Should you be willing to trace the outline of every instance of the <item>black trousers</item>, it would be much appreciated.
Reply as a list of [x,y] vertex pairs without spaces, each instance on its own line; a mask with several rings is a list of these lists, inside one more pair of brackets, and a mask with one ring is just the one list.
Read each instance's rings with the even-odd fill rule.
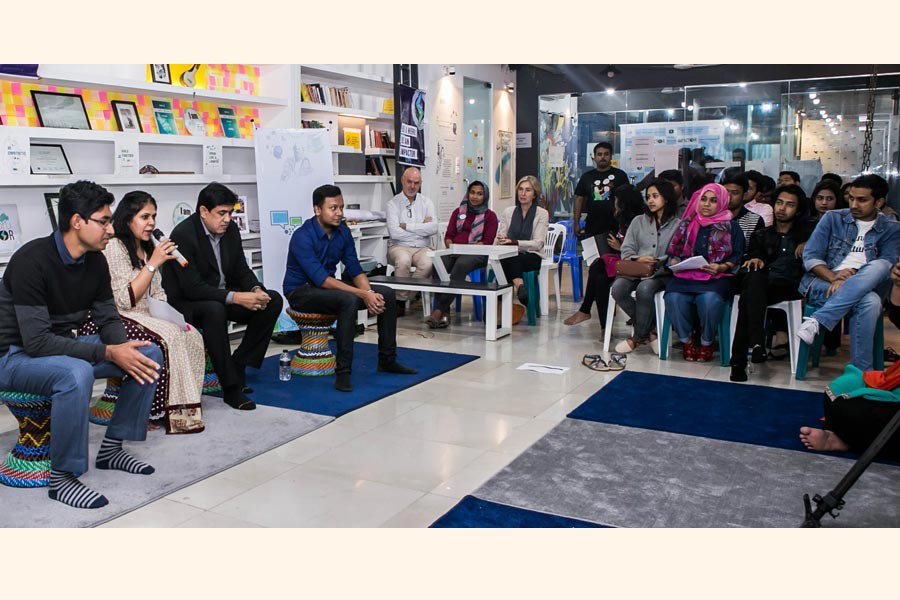
[[[852,451],[860,453],[864,451],[884,428],[900,408],[897,402],[882,402],[860,398],[839,398],[832,402],[825,394],[824,397],[825,428],[835,433],[849,446]],[[878,458],[900,460],[900,434],[895,434],[884,447]]]
[[599,319],[604,328],[608,325],[605,322],[607,314],[610,289],[610,280],[607,275],[606,270],[606,264],[604,260],[597,258],[589,267],[588,278],[582,304],[579,311],[586,314],[590,314],[592,305],[596,303]]
[[507,280],[511,283],[513,279],[522,278],[525,271],[536,271],[540,269],[543,258],[531,252],[520,252],[516,255],[502,260],[500,262]]
[[[304,312],[336,315],[337,321],[336,342],[337,346],[336,365],[336,373],[351,373],[352,357],[358,310],[366,308],[365,303],[352,292],[324,289],[306,283],[288,294],[288,302],[293,310]],[[377,318],[378,342],[378,359],[380,365],[395,362],[397,353],[396,334],[397,304],[394,290],[388,287],[372,284],[372,289],[383,296],[385,301],[385,310]]]
[[748,349],[756,345],[764,346],[765,342],[765,314],[767,305],[789,300],[796,300],[802,297],[797,290],[797,283],[770,281],[766,270],[745,272],[740,283],[740,298],[738,308],[738,317],[732,345],[731,362],[735,365],[746,365]]
[[[183,314],[186,321],[201,330],[206,349],[223,389],[231,388],[244,383],[241,377],[244,367],[260,368],[272,336],[275,324],[282,310],[283,304],[282,297],[277,292],[267,291],[271,298],[265,310],[253,311],[235,304],[227,305],[217,301],[186,301],[172,302],[173,307]],[[232,355],[227,329],[227,321],[233,321],[247,326],[240,344]]]
[[[450,276],[450,281],[464,281],[469,272],[484,267],[487,263],[487,257],[475,255],[450,255],[441,257],[445,267]],[[442,316],[446,316],[450,313],[450,308],[456,296],[455,294],[436,294],[436,308],[441,311]],[[432,275],[434,279],[438,278],[436,271],[433,270]]]

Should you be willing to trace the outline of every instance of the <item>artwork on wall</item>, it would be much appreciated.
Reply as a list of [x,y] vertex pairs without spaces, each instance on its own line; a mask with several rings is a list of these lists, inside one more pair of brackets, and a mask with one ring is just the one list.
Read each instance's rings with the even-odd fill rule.
[[89,120],[82,97],[78,94],[31,90],[31,94],[41,127],[50,127],[90,130],[91,128]]
[[59,227],[59,212],[58,208],[59,202],[59,193],[54,192],[52,193],[44,193],[45,201],[51,225],[53,231],[56,231]]
[[500,188],[500,198],[503,199],[512,197],[512,169],[511,152],[512,132],[506,131],[498,131],[498,155],[500,163],[497,171]]
[[130,101],[112,100],[111,105],[115,118],[116,123],[120,131],[133,131],[142,132],[142,126],[139,118],[136,104]]
[[30,144],[31,174],[38,174],[57,175],[64,174],[72,174],[72,171],[63,148],[61,144]]
[[152,81],[156,83],[168,84],[172,83],[170,68],[168,64],[150,64],[150,70]]

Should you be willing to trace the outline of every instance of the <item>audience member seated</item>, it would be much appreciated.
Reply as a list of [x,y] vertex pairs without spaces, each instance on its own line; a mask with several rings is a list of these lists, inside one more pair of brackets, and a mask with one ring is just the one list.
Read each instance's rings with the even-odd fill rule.
[[[101,253],[113,235],[111,205],[114,195],[92,182],[78,181],[60,189],[58,211],[60,229],[51,235],[28,242],[11,257],[0,286],[0,388],[49,397],[52,401],[50,431],[52,446],[49,498],[77,508],[99,508],[109,503],[105,497],[87,487],[76,478],[88,471],[89,407],[95,378],[124,377],[119,397],[95,462],[97,469],[115,469],[134,474],[152,475],[153,467],[132,457],[123,449],[123,440],[140,441],[146,440],[147,422],[163,356],[158,347],[146,341],[128,341],[113,299],[107,263]],[[90,311],[100,334],[76,337],[74,333]]]
[[865,175],[855,179],[849,188],[850,208],[827,212],[818,223],[803,252],[804,267],[807,271],[802,280],[799,290],[812,306],[818,307],[814,315],[803,320],[797,335],[807,344],[811,345],[821,326],[829,330],[839,326],[844,316],[849,314],[851,331],[851,362],[862,371],[872,369],[874,364],[873,346],[876,323],[883,315],[882,299],[887,294],[891,268],[897,260],[900,243],[900,225],[879,213],[888,190],[887,182],[878,175]]
[[[394,290],[384,286],[372,286],[360,266],[351,232],[343,221],[343,200],[340,187],[324,184],[313,191],[312,199],[315,217],[307,220],[291,236],[283,285],[283,290],[291,308],[298,312],[335,315],[337,319],[335,389],[344,392],[352,391],[351,371],[354,339],[358,311],[364,309],[377,316],[378,344],[378,371],[401,374],[416,374],[416,370],[397,363],[396,324],[397,305]],[[343,263],[346,275],[352,280],[352,285],[335,278],[337,262]]]
[[767,360],[765,345],[765,318],[767,306],[788,300],[796,300],[802,298],[797,289],[803,273],[802,256],[803,248],[812,231],[812,225],[803,219],[806,212],[806,196],[799,186],[790,185],[777,188],[774,213],[775,224],[752,234],[745,262],[741,268],[746,271],[741,282],[737,324],[731,349],[731,381],[747,381],[747,352],[752,349],[751,361],[758,364]]
[[791,185],[801,185],[801,180],[800,176],[797,172],[788,170],[783,170],[785,171],[780,171],[777,183],[778,183],[778,186]]
[[[244,394],[253,392],[245,384],[245,367],[260,368],[283,303],[280,294],[267,292],[247,265],[238,226],[230,219],[239,198],[229,189],[220,183],[210,183],[199,193],[196,212],[174,228],[171,239],[188,262],[184,269],[175,261],[167,262],[163,269],[163,284],[171,305],[184,315],[187,322],[200,329],[210,360],[222,386],[225,403],[238,410],[253,410],[257,406]],[[247,325],[242,341],[232,354],[227,329],[228,320]]]
[[[444,241],[445,247],[449,248],[453,244],[469,244],[490,245],[494,244],[498,228],[498,219],[496,213],[489,209],[489,191],[486,185],[479,181],[473,181],[468,187],[466,195],[459,207],[454,210],[449,219]],[[441,257],[451,281],[464,281],[469,272],[487,266],[487,257],[472,255],[452,255]],[[454,294],[436,294],[436,307],[426,320],[430,328],[446,328],[449,324],[449,314],[451,305],[455,298]],[[520,306],[517,312],[519,320],[524,312]]]
[[[726,299],[731,296],[731,277],[744,252],[744,235],[729,209],[729,192],[720,184],[707,184],[695,193],[690,202],[668,248],[669,266],[675,265],[685,259],[697,256],[703,257],[709,264],[699,268],[676,272],[667,284],[665,297],[666,309],[679,341],[683,343],[683,357],[690,361],[711,361],[713,352],[712,346],[725,306]],[[691,339],[693,323],[693,309],[695,305],[699,315],[701,332],[699,347]]]
[[650,343],[655,353],[659,353],[655,316],[654,295],[665,287],[671,275],[665,268],[668,248],[679,222],[676,213],[678,209],[678,195],[673,185],[661,178],[650,183],[646,191],[646,201],[643,215],[632,220],[627,230],[621,249],[621,261],[635,261],[652,265],[654,270],[650,277],[640,278],[620,275],[615,278],[611,291],[617,305],[622,308],[634,324],[632,336],[618,343],[615,347],[616,352],[627,353],[642,345]]
[[757,184],[757,194],[754,200],[758,203],[773,206],[774,204],[774,191],[777,187],[774,179],[764,174]]
[[843,184],[843,180],[841,176],[835,173],[825,173],[820,177],[820,182],[829,180],[835,182],[839,189]]
[[813,209],[811,212],[810,219],[813,223],[817,223],[825,213],[831,210],[848,208],[848,206],[844,201],[840,187],[837,183],[830,179],[823,179],[816,184],[811,196],[813,203]]
[[722,184],[729,193],[729,208],[733,218],[738,224],[744,236],[744,249],[749,245],[749,240],[752,233],[761,229],[765,226],[762,217],[755,213],[748,210],[744,205],[744,199],[750,187],[750,182],[745,174],[737,174],[723,179]]
[[[408,167],[403,172],[401,179],[402,191],[389,201],[387,209],[387,224],[390,240],[387,257],[389,264],[394,266],[394,277],[410,277],[410,267],[415,266],[412,277],[423,279],[432,278],[432,259],[427,254],[432,249],[432,237],[438,232],[435,209],[431,200],[420,193],[422,179],[420,171],[417,167]],[[396,290],[398,317],[406,316],[406,302],[409,296],[410,291]]]
[[663,180],[669,182],[673,187],[677,197],[676,206],[676,215],[679,220],[686,206],[687,200],[684,194],[684,184],[683,175],[680,170],[670,169],[660,173],[657,180]]
[[[547,235],[550,214],[544,209],[537,206],[536,199],[541,196],[541,185],[535,176],[524,176],[517,182],[515,206],[504,208],[495,243],[499,245],[516,245],[519,251],[518,255],[500,260],[506,279],[514,285],[514,298],[523,306],[527,306],[529,300],[537,302],[539,299],[529,299],[524,284],[523,274],[527,271],[536,271],[540,269],[543,258],[543,249]],[[519,310],[519,320],[523,311]]]
[[614,203],[613,221],[619,224],[615,234],[611,232],[594,236],[602,256],[589,265],[588,279],[582,305],[576,313],[564,320],[564,325],[574,325],[589,320],[592,305],[596,304],[601,325],[599,340],[603,341],[605,328],[611,324],[604,323],[607,315],[610,289],[610,276],[607,272],[607,264],[603,257],[608,254],[617,261],[622,242],[633,219],[644,214],[644,200],[640,193],[630,184],[617,187],[613,192]]
[[774,224],[773,207],[769,204],[760,202],[758,199],[759,189],[766,184],[764,183],[765,176],[761,173],[754,170],[749,170],[744,173],[748,181],[748,188],[743,198],[744,206],[748,211],[758,214],[763,218],[764,226],[770,226]]
[[109,267],[114,300],[130,339],[142,339],[154,342],[163,350],[163,363],[150,414],[151,421],[164,421],[167,433],[196,433],[204,430],[200,403],[205,367],[205,357],[202,335],[195,329],[184,330],[172,322],[151,316],[149,300],[166,302],[167,298],[162,286],[159,270],[164,264],[176,258],[171,252],[176,246],[171,240],[165,240],[153,245],[152,234],[156,227],[157,205],[153,197],[142,191],[131,191],[122,198],[113,215],[114,236],[104,251]]
[[891,272],[892,286],[888,304],[888,314],[889,318],[896,327],[900,328],[900,261],[893,268]]

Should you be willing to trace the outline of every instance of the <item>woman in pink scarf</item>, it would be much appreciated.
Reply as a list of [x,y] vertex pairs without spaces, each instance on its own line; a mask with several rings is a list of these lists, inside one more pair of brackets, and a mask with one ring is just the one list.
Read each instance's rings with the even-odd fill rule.
[[[744,251],[744,236],[728,209],[729,193],[723,186],[714,183],[705,185],[692,196],[668,250],[670,266],[690,257],[703,256],[709,264],[698,269],[677,272],[667,285],[665,297],[666,311],[679,340],[684,344],[683,354],[686,361],[710,361],[712,357],[712,344],[725,307],[725,300],[731,296],[731,277]],[[694,305],[700,320],[701,332],[699,347],[692,342]]]

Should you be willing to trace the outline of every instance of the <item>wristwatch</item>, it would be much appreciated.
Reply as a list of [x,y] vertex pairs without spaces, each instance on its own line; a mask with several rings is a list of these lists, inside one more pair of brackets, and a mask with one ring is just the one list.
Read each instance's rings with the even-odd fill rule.
[[149,263],[146,263],[145,266],[150,273],[151,271],[151,274],[155,273],[157,269],[156,267]]

